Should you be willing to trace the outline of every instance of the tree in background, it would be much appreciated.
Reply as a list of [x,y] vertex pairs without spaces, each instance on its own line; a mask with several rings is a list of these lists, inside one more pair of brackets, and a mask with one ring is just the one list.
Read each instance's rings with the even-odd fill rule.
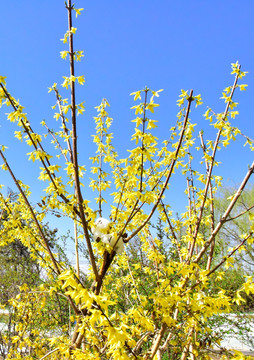
[[[0,328],[0,356],[4,357],[6,354],[6,349],[11,349],[11,339],[18,333],[17,328],[17,324],[20,320],[19,316],[15,310],[15,307],[9,306],[13,298],[20,296],[20,290],[26,288],[31,290],[47,284],[49,285],[51,282],[46,273],[40,265],[37,258],[44,255],[37,253],[35,257],[34,247],[28,248],[20,239],[13,236],[13,228],[8,225],[9,220],[7,206],[1,213],[1,228],[0,261],[1,265],[0,272],[0,305],[6,305],[6,311],[3,313],[1,322],[5,323],[5,330]],[[62,327],[68,324],[69,310],[68,302],[63,296],[63,292],[59,288],[59,293],[55,293],[45,305],[43,316],[43,320],[46,324],[45,332],[50,324],[55,327]],[[67,266],[69,262],[60,245],[60,240],[56,237],[57,229],[50,230],[47,224],[43,224],[43,229],[49,240],[50,248],[57,250],[58,260],[63,260]],[[9,211],[14,206],[17,212],[18,197],[14,192],[8,190],[8,196],[5,200],[8,205]],[[30,222],[21,221],[19,226],[23,229],[29,229]],[[32,323],[30,337],[33,337],[34,325]],[[15,219],[23,216],[15,211]],[[70,331],[67,327],[66,332]]]
[[[61,124],[57,131],[50,129],[44,120],[42,123],[57,150],[57,160],[45,148],[42,136],[34,132],[22,106],[9,92],[4,77],[0,78],[0,102],[11,109],[7,118],[18,126],[15,137],[25,141],[32,149],[28,155],[30,160],[39,162],[41,170],[39,180],[46,182],[45,194],[36,206],[31,205],[29,187],[17,178],[5,155],[5,146],[1,147],[2,168],[9,172],[19,192],[17,200],[12,204],[2,195],[0,199],[0,208],[7,212],[8,220],[1,224],[1,242],[8,244],[15,238],[30,250],[31,255],[45,271],[50,281],[37,287],[21,286],[19,295],[9,301],[16,313],[16,332],[12,339],[7,358],[44,359],[182,359],[209,359],[213,338],[209,320],[217,314],[230,311],[234,303],[240,304],[243,300],[242,293],[254,293],[253,277],[248,276],[240,287],[231,297],[221,288],[209,292],[210,284],[224,278],[224,268],[231,266],[235,255],[247,244],[253,244],[253,222],[240,236],[240,241],[231,248],[227,247],[222,258],[215,257],[217,242],[253,172],[254,162],[246,171],[246,175],[236,191],[225,207],[225,211],[217,219],[214,199],[222,179],[214,173],[217,151],[222,143],[226,148],[241,132],[229,122],[238,114],[233,98],[236,91],[245,90],[246,85],[239,83],[245,75],[238,63],[232,65],[233,84],[225,89],[222,96],[225,101],[225,111],[216,114],[210,107],[205,114],[205,119],[210,122],[215,134],[214,139],[205,139],[205,135],[189,117],[191,108],[202,103],[201,96],[191,91],[182,91],[178,101],[179,109],[175,126],[171,128],[168,138],[160,144],[153,134],[157,122],[149,118],[155,111],[161,90],[156,91],[146,88],[133,93],[135,104],[133,108],[135,112],[133,140],[134,145],[126,158],[120,158],[113,144],[113,135],[109,132],[112,121],[107,111],[108,103],[104,98],[98,107],[95,119],[96,131],[93,139],[97,149],[92,159],[91,172],[94,176],[90,181],[84,166],[79,164],[77,141],[77,115],[83,115],[84,103],[76,103],[76,85],[85,83],[84,76],[75,74],[75,61],[82,59],[83,51],[74,50],[73,41],[76,30],[72,23],[72,13],[79,15],[82,9],[77,9],[70,0],[66,4],[69,26],[62,41],[70,47],[60,53],[63,59],[69,58],[70,74],[64,77],[62,87],[70,92],[70,99],[65,98],[56,83],[50,89],[56,96],[55,117]],[[43,225],[49,213],[73,220],[76,257],[76,268],[72,268],[58,256],[56,249],[51,247],[50,238]],[[174,218],[167,195],[171,179],[177,175],[186,178],[187,212]],[[70,308],[64,326],[44,315],[56,295],[68,301]],[[84,279],[80,272],[80,245],[85,242],[90,263],[89,275]],[[156,237],[150,223],[155,218],[159,219],[160,232]],[[82,185],[90,186],[95,195],[89,199],[82,190]],[[106,198],[110,208],[108,219],[104,218]],[[96,199],[97,208],[91,208],[90,201]],[[166,234],[167,243],[162,241],[162,234]],[[132,251],[135,242],[137,251]],[[123,245],[128,250],[122,253]],[[235,359],[244,358],[236,354]],[[253,143],[248,139],[252,150]]]
[[[7,304],[9,299],[10,299],[19,293],[18,287],[23,285],[25,283],[30,287],[36,286],[40,285],[43,280],[45,274],[43,274],[42,269],[36,260],[36,257],[31,255],[28,247],[23,244],[21,240],[13,237],[13,229],[11,228],[11,235],[8,230],[8,213],[5,207],[1,212],[1,225],[2,231],[3,229],[0,250],[0,261],[1,265],[0,274],[0,304]],[[44,227],[44,231],[48,234],[52,248],[58,246],[56,242],[56,234],[57,230],[49,230],[47,223]],[[8,190],[8,207],[12,202],[16,207],[18,195]],[[21,227],[29,227],[29,223],[22,222]],[[15,213],[15,217],[18,218],[21,214]],[[58,254],[62,254],[60,250]]]

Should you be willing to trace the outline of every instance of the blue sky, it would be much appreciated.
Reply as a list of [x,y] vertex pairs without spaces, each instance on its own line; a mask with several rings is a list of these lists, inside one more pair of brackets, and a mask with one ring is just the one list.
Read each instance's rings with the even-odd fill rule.
[[[74,41],[75,50],[84,50],[85,58],[76,66],[76,74],[85,75],[86,84],[78,89],[78,100],[86,102],[86,111],[83,117],[78,117],[79,145],[81,163],[91,156],[93,149],[91,135],[94,127],[93,118],[96,114],[95,108],[105,96],[111,105],[110,114],[114,119],[113,128],[116,146],[124,153],[127,148],[131,146],[129,140],[133,130],[133,122],[134,114],[130,107],[134,105],[130,93],[148,86],[155,90],[163,88],[159,101],[160,106],[152,117],[160,122],[155,134],[163,140],[167,138],[170,127],[175,123],[177,110],[176,101],[181,89],[194,89],[194,95],[201,93],[204,103],[201,109],[192,112],[191,119],[199,124],[204,121],[201,115],[206,111],[206,106],[211,106],[215,112],[222,112],[225,104],[219,98],[224,87],[231,85],[233,81],[230,64],[239,60],[243,70],[250,72],[245,80],[249,85],[246,92],[237,93],[236,98],[240,103],[239,110],[240,114],[235,123],[243,132],[253,138],[254,123],[252,109],[254,94],[254,24],[253,20],[254,4],[253,0],[212,0],[172,1],[168,0],[108,1],[103,0],[85,1],[77,0],[75,4],[77,8],[84,8],[82,15],[75,19],[73,26],[78,28]],[[60,40],[67,29],[67,17],[64,1],[51,1],[13,0],[0,2],[1,22],[0,47],[0,75],[7,76],[7,88],[25,107],[33,128],[41,132],[40,122],[45,119],[50,126],[54,126],[53,112],[51,108],[55,101],[53,94],[48,94],[48,87],[55,82],[62,83],[62,76],[69,73],[68,63],[60,58],[59,52],[67,48]],[[18,177],[33,187],[37,194],[36,179],[38,172],[36,166],[25,161],[24,154],[28,151],[25,144],[21,144],[10,134],[14,127],[5,120],[4,111],[0,110],[0,143],[10,147],[6,154]],[[244,143],[240,140],[230,149],[223,150],[219,155],[222,166],[217,172],[223,175],[226,184],[236,184],[241,180],[253,158],[253,154],[240,146]],[[176,186],[172,193],[172,204],[178,207],[181,190]],[[13,187],[6,174],[0,173],[0,182]]]

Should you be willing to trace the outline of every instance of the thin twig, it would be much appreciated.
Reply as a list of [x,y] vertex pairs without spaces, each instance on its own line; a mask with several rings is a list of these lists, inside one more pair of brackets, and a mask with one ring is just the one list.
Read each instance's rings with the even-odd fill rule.
[[[191,221],[192,213],[192,205],[190,189],[190,180],[191,179],[187,178],[187,189],[188,201],[188,205],[189,221],[190,219]],[[192,243],[190,239],[188,242],[188,253],[192,252],[191,251],[194,247],[194,240]],[[189,237],[191,237],[192,233],[192,226],[190,221],[189,222]]]
[[[213,188],[211,180],[211,178],[210,177],[209,184],[209,188],[210,206],[210,212],[211,230],[211,234],[214,230],[214,205],[213,192]],[[214,250],[215,244],[215,239],[214,239],[211,244],[210,252],[208,257],[207,266],[207,270],[210,270],[211,264],[213,257]],[[203,134],[200,130],[199,134],[201,143],[201,146],[203,150],[204,155],[206,154],[206,147],[204,143],[203,136]],[[204,156],[205,160],[206,170],[208,174],[209,171],[209,165],[207,160],[205,156]]]
[[73,164],[73,153],[71,145],[69,138],[69,131],[66,125],[66,122],[65,117],[63,113],[61,99],[57,88],[55,86],[54,89],[56,96],[58,105],[61,118],[63,127],[67,140],[68,151],[69,151],[71,161]]
[[61,145],[57,138],[52,130],[50,130],[45,121],[44,127],[45,126],[48,132],[53,138],[54,140],[57,144],[57,145],[60,150],[66,161],[67,162],[69,161],[64,150]]
[[229,217],[229,218],[225,220],[225,223],[229,221],[235,220],[236,219],[242,216],[248,212],[252,209],[254,208],[254,205],[253,205],[247,209],[243,211],[237,215],[233,217]]
[[141,305],[141,300],[140,295],[138,291],[138,289],[134,278],[133,275],[132,271],[130,267],[129,260],[127,260],[127,261],[129,272],[131,276],[132,281],[137,295],[139,302]]
[[162,200],[160,202],[162,206],[164,214],[165,214],[166,218],[168,224],[172,235],[176,244],[177,248],[177,249],[178,254],[181,264],[183,260],[182,257],[180,245],[176,235],[173,227],[170,220],[164,204]]
[[144,149],[145,151],[144,142],[145,127],[146,119],[146,110],[147,100],[147,96],[149,89],[146,88],[144,91],[145,93],[145,97],[143,111],[142,128],[142,132],[141,149],[141,160],[140,183],[140,193],[142,193],[143,189],[143,180],[144,162]]

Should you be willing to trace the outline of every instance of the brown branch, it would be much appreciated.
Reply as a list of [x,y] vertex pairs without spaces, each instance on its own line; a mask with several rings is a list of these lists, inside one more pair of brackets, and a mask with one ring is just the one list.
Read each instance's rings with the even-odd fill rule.
[[[48,157],[41,144],[39,140],[34,141],[32,135],[30,134],[35,134],[32,129],[29,123],[24,123],[23,119],[19,119],[23,127],[25,132],[28,136],[35,150],[38,150],[38,147],[46,154],[45,158],[46,162],[44,160],[40,155],[39,158],[48,176],[54,187],[57,194],[66,204],[70,204],[70,202],[68,198],[60,191],[59,190],[54,180],[56,176],[55,175],[55,174],[50,172],[48,168],[49,165],[50,167],[50,162]],[[1,82],[0,85],[3,90],[6,97],[10,102],[15,112],[18,110],[12,98],[5,88]],[[78,209],[74,206],[73,205],[73,210],[80,218],[80,215]],[[36,141],[38,145],[37,147],[36,143]]]
[[170,179],[174,169],[178,156],[179,152],[181,148],[185,132],[187,126],[189,113],[191,104],[193,100],[193,90],[191,90],[190,95],[188,99],[188,104],[184,121],[180,137],[177,148],[175,152],[175,154],[174,159],[172,159],[166,179],[158,197],[150,213],[147,217],[145,221],[126,239],[128,241],[141,231],[149,221],[153,215],[158,206],[167,187],[169,180]]
[[54,348],[56,349],[52,350],[42,357],[39,359],[42,360],[46,358],[50,355],[57,351],[59,351],[59,348]]
[[121,192],[120,194],[118,203],[116,209],[116,213],[113,221],[114,223],[117,219],[118,214],[120,205],[124,192],[126,184],[126,180],[127,181],[125,177],[124,181],[123,188],[122,186]]
[[[173,335],[173,334],[172,330],[168,335],[163,345],[160,347],[163,354],[166,351],[168,344],[171,339]],[[177,307],[174,312],[174,316],[173,319],[176,320],[177,320],[178,314],[179,314],[179,310]]]
[[[49,165],[50,167],[50,162],[47,155],[45,158],[48,165],[48,166],[45,163],[43,158],[39,156],[40,160],[44,167],[56,191],[61,198],[62,198],[68,205],[69,201],[63,194],[59,193],[58,188],[54,180],[55,176],[55,173],[51,174],[51,173],[48,168]],[[33,145],[36,150],[38,149],[36,143],[30,133],[34,133],[29,123],[28,127],[21,118],[21,123]],[[0,84],[3,89],[6,96],[9,100],[11,104],[15,111],[17,111],[15,104],[10,96],[2,84]],[[45,125],[48,130],[56,141],[59,147],[63,154],[65,154],[64,153],[57,139],[55,138],[53,133],[49,129],[45,123]],[[68,141],[67,140],[68,144],[69,152],[72,160],[72,151],[69,140]],[[63,114],[62,115],[62,123],[63,121],[65,131],[67,132],[65,121]],[[38,140],[37,142],[38,144],[40,149],[44,152],[44,150],[40,142]],[[75,207],[73,207],[75,217],[78,213],[79,214]],[[76,231],[75,234],[75,240],[77,240],[76,235]],[[77,262],[77,267],[79,267],[78,263]],[[61,104],[58,105],[61,107]]]
[[[59,110],[62,122],[62,124],[66,138],[68,150],[70,157],[71,162],[74,166],[73,157],[73,153],[71,145],[69,138],[69,131],[66,125],[66,121],[63,112],[61,100],[58,90],[55,86],[54,89],[56,96]],[[74,215],[74,235],[75,243],[76,263],[76,267],[77,277],[80,278],[80,270],[79,253],[78,240],[77,225],[76,212]],[[68,162],[67,156],[66,155],[62,149],[60,144],[56,138],[57,143],[63,154],[65,158],[66,162]],[[75,187],[75,197],[76,195],[76,185]],[[73,179],[75,183],[74,175]]]
[[[187,179],[187,190],[188,200],[188,204],[189,210],[188,208],[189,216],[189,220],[191,220],[192,214],[192,206],[190,190],[190,181],[188,177]],[[195,241],[192,242],[192,244],[190,239],[188,242],[188,251],[189,255],[193,251],[195,243]],[[193,235],[192,234],[192,226],[190,222],[189,223],[189,236]]]
[[46,123],[46,121],[44,126],[46,127],[46,128],[48,132],[52,137],[56,143],[61,152],[64,157],[67,163],[69,161],[65,153],[65,152],[57,138],[52,130],[50,130]]
[[[140,168],[141,166],[140,179],[140,186],[139,190],[141,194],[143,190],[143,181],[144,161],[144,142],[143,140],[145,132],[146,113],[147,97],[147,96],[149,89],[145,89],[145,97],[143,110],[142,129],[141,151],[141,163]],[[137,213],[143,205],[143,203],[137,210],[137,206],[139,202],[139,198],[137,198],[137,199],[127,220],[126,220],[124,228],[121,231],[119,237],[116,242],[115,245],[116,245],[121,235],[125,230],[127,226],[132,219]],[[118,207],[120,203],[120,199],[118,205]],[[122,198],[122,193],[121,196]]]
[[236,219],[242,216],[254,208],[254,205],[253,205],[247,209],[243,211],[237,215],[233,217],[231,217],[225,220],[225,222],[231,221]]
[[135,279],[132,272],[129,262],[128,258],[127,261],[129,272],[130,273],[133,284],[135,290],[140,304],[141,304],[141,300],[140,295],[138,291],[138,290]]
[[180,360],[184,360],[186,359],[189,352],[189,350],[191,343],[192,335],[194,331],[194,327],[193,327],[189,329],[188,333],[187,344],[185,346]]
[[[71,102],[72,124],[72,138],[73,158],[74,176],[78,207],[86,241],[90,259],[93,270],[96,280],[98,280],[98,272],[94,255],[88,231],[88,226],[84,210],[83,204],[83,200],[81,192],[78,167],[77,135],[76,120],[76,111],[75,88],[75,82],[71,80]],[[70,76],[73,77],[75,76],[74,67],[74,56],[73,43],[72,22],[72,14],[73,6],[71,0],[68,0],[68,6],[66,6],[68,11],[69,36],[69,48],[70,70]]]
[[183,259],[182,260],[181,250],[178,240],[173,227],[170,220],[164,204],[162,200],[160,202],[162,206],[164,214],[165,214],[166,218],[168,224],[172,235],[175,241],[177,248],[179,258],[181,263],[182,263]]
[[66,125],[66,121],[63,113],[61,99],[58,91],[57,88],[54,88],[54,89],[56,96],[58,105],[61,118],[64,131],[67,138],[67,143],[68,149],[70,156],[71,161],[73,164],[73,153],[71,145],[69,139],[69,131]]
[[[101,187],[102,181],[102,160],[103,156],[102,151],[103,153],[102,149],[100,149],[99,160],[99,177],[98,175],[99,181],[99,216],[102,217],[102,191]],[[100,139],[102,145],[103,139],[103,129],[102,129]],[[106,117],[103,117],[103,121],[104,123],[104,118]],[[104,104],[105,106],[105,103],[103,99]]]
[[[57,101],[64,130],[67,140],[68,151],[69,153],[72,164],[73,164],[73,154],[71,146],[69,139],[69,134],[68,130],[66,126],[66,123],[62,108],[61,101],[58,90],[54,87],[55,93],[56,93]],[[74,213],[74,233],[75,243],[76,263],[76,270],[78,278],[80,277],[79,253],[78,244],[77,223],[76,217],[76,213]],[[50,134],[51,134],[53,138],[57,144],[63,155],[67,163],[69,161],[66,155],[54,133],[49,129],[46,123],[45,122],[45,126]],[[73,179],[74,181],[74,177],[73,175]],[[76,196],[76,192],[75,190],[75,194]]]
[[167,327],[166,323],[163,323],[159,332],[156,338],[155,338],[149,354],[146,356],[145,360],[152,360],[156,354],[157,350],[158,350],[163,337],[165,332],[167,328]]
[[[209,195],[211,203],[210,204],[210,208],[211,228],[211,233],[213,232],[214,228],[214,207],[213,192],[213,188],[211,180],[211,177],[209,180]],[[215,244],[215,239],[214,239],[211,244],[210,252],[208,257],[207,266],[207,270],[210,270],[211,264],[213,257],[214,250]],[[200,130],[199,134],[201,143],[201,146],[203,150],[204,155],[206,154],[206,147],[204,143],[203,136],[203,134]],[[209,171],[209,165],[207,160],[205,156],[204,156],[205,160],[206,170],[208,174]]]
[[234,196],[220,220],[211,235],[209,239],[205,243],[194,261],[196,263],[198,263],[202,257],[206,250],[214,240],[217,234],[226,221],[244,189],[254,171],[254,162],[253,162],[246,175],[243,180]]
[[243,246],[246,241],[251,237],[253,236],[253,235],[252,231],[245,239],[241,241],[239,245],[235,246],[235,247],[228,255],[223,258],[219,264],[217,264],[212,270],[211,269],[207,275],[208,276],[209,276],[213,273],[222,265],[227,261],[227,259],[231,257],[239,248]]
[[146,110],[147,100],[147,96],[149,89],[146,88],[144,91],[145,91],[145,96],[143,112],[142,127],[142,132],[141,149],[141,164],[140,181],[140,193],[142,193],[143,189],[143,180],[144,162],[144,149],[145,151],[144,142],[145,127],[146,117]]
[[[206,276],[208,277],[209,276],[212,274],[228,260],[238,249],[244,245],[249,238],[253,236],[253,235],[252,231],[246,238],[242,240],[240,244],[236,246],[235,247],[227,256],[224,256],[220,263],[216,265],[213,269],[208,272]],[[189,292],[195,288],[202,283],[203,283],[203,280],[197,280],[197,282],[184,292],[181,295],[182,298],[186,294],[187,290]]]
[[137,353],[148,336],[152,335],[153,333],[150,331],[146,331],[140,338],[137,342],[133,350],[134,353]]
[[[223,129],[219,129],[214,145],[209,171],[207,173],[207,178],[205,188],[204,190],[203,201],[200,208],[199,214],[197,220],[195,231],[193,237],[194,242],[197,237],[202,218],[208,191],[211,177],[214,164],[215,160],[215,157],[219,142],[222,130]],[[229,101],[228,101],[222,118],[222,122],[224,122],[227,116],[229,109],[230,103],[231,103],[234,92],[237,86],[237,82],[239,77],[239,73],[237,73],[235,79],[234,83],[232,87],[231,93],[229,97]],[[239,71],[240,69],[240,64],[238,67]],[[191,253],[189,259],[192,255]]]
[[[127,220],[124,227],[121,232],[122,233],[124,232],[126,228],[129,223],[139,212],[145,204],[145,201],[142,202],[138,208],[137,206],[139,202],[139,198],[138,197]],[[170,168],[170,164],[171,165],[170,163],[164,170],[160,177],[159,177],[151,190],[152,192],[155,191],[161,180],[167,173]],[[154,172],[153,167],[151,164],[151,169],[145,181],[147,182],[150,177],[153,173]],[[143,135],[144,133],[145,113],[144,111],[143,126]],[[143,163],[143,144],[142,146],[142,165]],[[147,91],[146,94],[145,103],[146,105],[147,97]],[[162,155],[161,155],[158,160],[159,161],[162,157]],[[143,172],[143,164],[142,166],[142,174]],[[133,237],[132,236],[128,238],[131,239]],[[191,96],[189,98],[193,100]],[[141,189],[142,191],[142,187],[141,185]],[[126,240],[129,241],[128,239]]]
[[[46,153],[38,139],[36,142],[34,140],[31,134],[35,134],[31,127],[30,123],[25,123],[21,117],[20,121],[23,127],[26,134],[27,134],[35,149],[36,150],[38,150],[38,147],[45,153]],[[47,155],[46,156],[45,158],[48,165],[46,165],[44,159],[43,159],[40,157],[39,157],[47,173],[55,188],[57,189],[57,187],[52,177],[52,175],[48,169],[48,167],[49,165],[50,167],[50,162]],[[5,88],[1,82],[0,85],[2,88],[6,97],[10,102],[10,103],[16,113],[18,110],[18,109],[15,104],[15,103],[10,95]]]
[[191,159],[191,155],[192,154],[188,153],[189,163],[190,182],[191,186],[190,187],[192,195],[193,209],[194,213],[196,213],[196,206],[195,195],[194,184],[193,173]]

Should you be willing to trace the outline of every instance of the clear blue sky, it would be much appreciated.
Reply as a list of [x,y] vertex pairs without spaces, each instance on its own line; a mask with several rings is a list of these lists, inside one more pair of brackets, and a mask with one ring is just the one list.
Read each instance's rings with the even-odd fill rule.
[[[254,138],[253,100],[254,96],[254,0],[191,0],[174,1],[166,0],[143,0],[133,1],[101,0],[87,1],[75,0],[75,6],[84,10],[73,25],[78,28],[75,38],[75,50],[85,50],[85,58],[78,64],[76,74],[85,74],[86,84],[78,89],[78,99],[86,102],[86,111],[83,117],[78,117],[79,149],[82,161],[91,155],[91,135],[94,127],[93,118],[96,114],[94,107],[99,104],[102,98],[106,97],[111,105],[110,114],[114,119],[113,129],[116,139],[116,146],[121,148],[123,152],[130,145],[129,140],[133,130],[131,120],[135,117],[130,107],[134,105],[129,93],[147,86],[155,90],[163,88],[160,99],[160,108],[156,109],[154,118],[160,121],[156,134],[163,139],[167,139],[169,129],[175,122],[177,110],[176,101],[181,89],[194,89],[194,95],[201,93],[204,103],[200,110],[191,114],[191,118],[196,122],[203,122],[201,114],[205,112],[207,106],[212,106],[215,112],[222,112],[225,104],[219,98],[224,87],[232,84],[230,63],[238,61],[242,64],[242,69],[249,72],[246,81],[249,85],[246,92],[237,93],[240,114],[235,123],[245,133]],[[7,88],[25,107],[33,128],[40,132],[40,123],[44,118],[52,128],[54,124],[52,106],[55,101],[53,94],[48,94],[48,89],[54,82],[61,83],[63,74],[68,76],[68,63],[60,58],[59,52],[67,48],[60,40],[67,29],[67,15],[63,0],[54,1],[13,0],[0,2],[1,23],[0,42],[0,75],[7,76]],[[14,140],[10,132],[14,127],[6,122],[4,115],[5,110],[0,112],[0,143],[8,146],[9,150],[6,154],[14,168],[18,177],[34,186],[35,166],[27,164],[23,159],[23,153],[28,151],[25,145]],[[239,183],[254,155],[236,145],[231,149],[227,149],[220,154],[220,159],[223,163],[220,171],[226,182]],[[173,203],[177,205],[179,194],[176,190],[172,194]],[[0,173],[0,183],[8,183],[7,175]]]

